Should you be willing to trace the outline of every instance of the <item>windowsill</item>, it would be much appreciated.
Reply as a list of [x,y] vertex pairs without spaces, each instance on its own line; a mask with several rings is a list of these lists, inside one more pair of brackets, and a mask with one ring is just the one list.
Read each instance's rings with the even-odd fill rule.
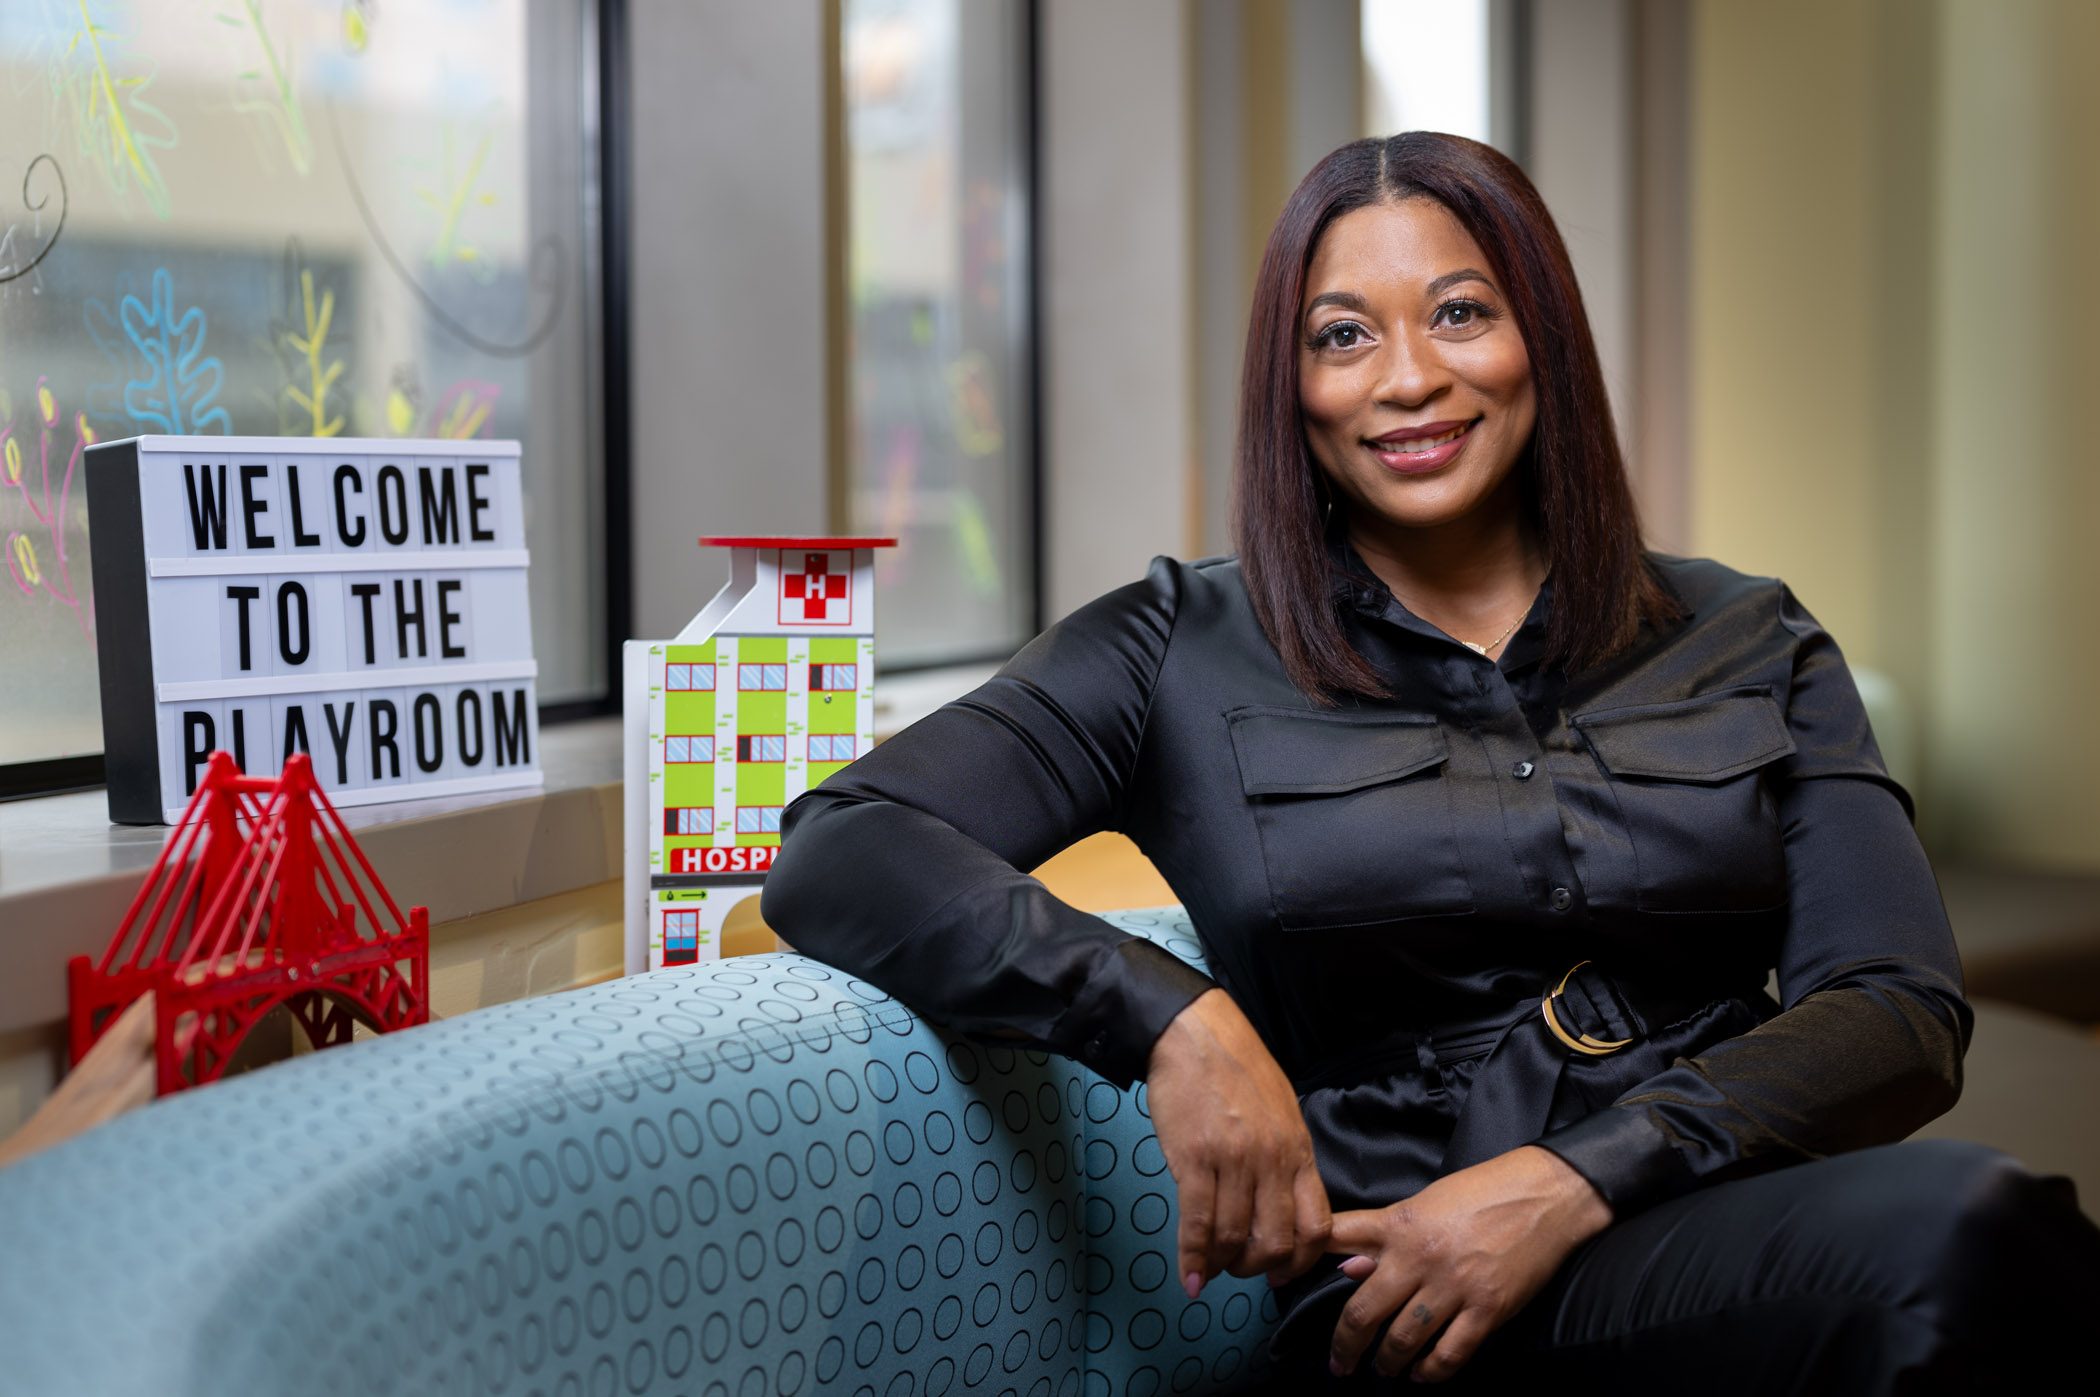
[[[622,878],[621,718],[614,716],[545,727],[541,739],[542,787],[343,809],[341,815],[399,906],[427,905],[433,926]],[[94,789],[0,804],[0,1037],[53,1024],[66,1015],[66,962],[76,954],[101,954],[169,835],[165,826],[114,826],[108,821],[106,791]],[[980,683],[999,666],[977,665],[898,676],[878,683],[875,722],[878,741]]]
[[[621,876],[620,719],[609,717],[543,728],[540,758],[545,781],[542,787],[342,809],[342,818],[400,906],[427,905],[432,925],[582,888]],[[101,954],[170,833],[166,826],[115,826],[108,821],[106,791],[95,789],[0,805],[0,932],[5,958],[0,980],[0,1035],[48,1024],[66,1015],[65,962],[75,954]]]

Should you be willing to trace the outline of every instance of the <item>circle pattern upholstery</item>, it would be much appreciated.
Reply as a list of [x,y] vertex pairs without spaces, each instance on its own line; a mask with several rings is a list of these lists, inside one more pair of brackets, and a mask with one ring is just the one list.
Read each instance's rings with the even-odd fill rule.
[[[1106,1397],[1234,1391],[1265,1376],[1277,1305],[1264,1279],[1220,1275],[1193,1301],[1175,1280],[1176,1194],[1146,1108],[1143,1082],[1121,1092],[1076,1061],[938,1030],[880,989],[812,958],[785,951],[704,963],[502,1006],[295,1060],[162,1101],[0,1173],[0,1345],[9,1393],[461,1393],[921,1397],[970,1392]],[[1106,919],[1203,967],[1200,941],[1178,907],[1111,913]]]

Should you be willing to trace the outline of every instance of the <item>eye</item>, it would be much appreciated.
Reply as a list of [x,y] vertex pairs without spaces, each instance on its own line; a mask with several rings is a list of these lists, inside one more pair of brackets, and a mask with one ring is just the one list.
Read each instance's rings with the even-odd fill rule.
[[1349,320],[1338,320],[1327,325],[1308,339],[1308,346],[1315,350],[1356,348],[1362,343],[1367,333],[1361,325]]
[[1469,298],[1454,298],[1439,305],[1432,318],[1432,325],[1444,317],[1446,312],[1452,312],[1453,318],[1448,323],[1455,329],[1473,328],[1497,317],[1500,313],[1480,301]]

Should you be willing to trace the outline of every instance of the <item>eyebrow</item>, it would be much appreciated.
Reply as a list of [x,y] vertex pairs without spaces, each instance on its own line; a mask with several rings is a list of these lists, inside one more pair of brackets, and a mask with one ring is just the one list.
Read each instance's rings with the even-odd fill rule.
[[[1332,305],[1362,313],[1369,313],[1368,304],[1362,296],[1350,291],[1329,291],[1314,297],[1307,307],[1307,315],[1324,306]],[[1426,295],[1432,297],[1453,286],[1469,280],[1477,280],[1495,290],[1495,283],[1485,273],[1473,268],[1461,268],[1435,278],[1426,286]]]

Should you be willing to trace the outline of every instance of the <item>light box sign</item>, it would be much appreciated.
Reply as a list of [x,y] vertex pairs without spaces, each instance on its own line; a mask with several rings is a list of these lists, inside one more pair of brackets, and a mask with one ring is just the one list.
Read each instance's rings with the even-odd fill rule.
[[143,436],[89,447],[86,472],[110,816],[119,823],[173,822],[189,799],[212,750],[229,750],[248,774],[274,775],[290,752],[304,751],[337,806],[539,784],[536,669],[532,651],[519,443],[510,441]]

